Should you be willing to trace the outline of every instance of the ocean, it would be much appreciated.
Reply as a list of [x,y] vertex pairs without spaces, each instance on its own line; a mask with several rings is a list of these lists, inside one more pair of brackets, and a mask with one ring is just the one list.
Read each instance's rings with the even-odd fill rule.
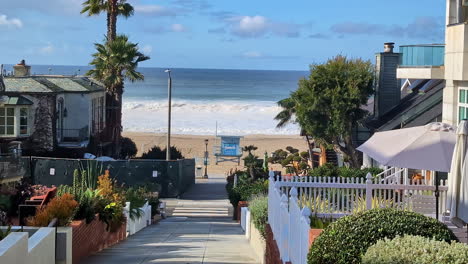
[[[289,125],[281,129],[277,129],[274,117],[281,109],[276,105],[277,101],[287,97],[297,88],[299,79],[306,77],[309,73],[305,71],[235,70],[205,69],[177,69],[171,69],[172,81],[172,133],[177,134],[206,135],[215,135],[217,126],[217,135],[238,135],[257,134],[280,135],[296,135],[300,132],[296,125]],[[162,68],[139,68],[145,76],[145,80],[138,82],[126,82],[123,103],[123,123],[124,131],[163,133],[167,132],[167,75]],[[32,74],[84,74],[90,68],[85,66],[32,66]],[[6,69],[10,70],[12,65],[7,65]]]

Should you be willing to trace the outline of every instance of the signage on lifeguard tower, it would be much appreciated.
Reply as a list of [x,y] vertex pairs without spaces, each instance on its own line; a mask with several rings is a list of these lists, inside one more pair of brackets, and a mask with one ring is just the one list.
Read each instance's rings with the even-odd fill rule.
[[242,156],[242,152],[240,146],[240,142],[241,136],[219,136],[220,138],[220,146],[218,146],[218,151],[215,152],[216,160],[216,165],[218,162],[227,161],[236,161],[240,164],[240,157]]

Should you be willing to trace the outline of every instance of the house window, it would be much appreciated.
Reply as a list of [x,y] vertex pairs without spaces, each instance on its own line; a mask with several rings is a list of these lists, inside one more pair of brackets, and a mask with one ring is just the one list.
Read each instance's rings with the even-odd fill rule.
[[20,108],[20,125],[19,127],[20,135],[28,135],[29,133],[29,120],[28,122],[29,113],[28,108]]
[[460,89],[459,92],[458,116],[458,120],[459,122],[463,120],[468,119],[468,90],[466,89]]
[[11,107],[0,107],[0,136],[14,136],[15,132],[15,108]]

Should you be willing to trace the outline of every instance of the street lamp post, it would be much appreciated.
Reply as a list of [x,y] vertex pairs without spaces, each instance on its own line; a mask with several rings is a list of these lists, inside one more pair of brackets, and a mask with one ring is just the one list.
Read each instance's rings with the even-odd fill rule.
[[208,162],[208,144],[209,140],[207,139],[203,140],[205,141],[205,154],[204,161],[205,169],[204,178],[208,178],[207,170]]
[[170,143],[171,137],[171,103],[172,89],[172,85],[171,70],[168,69],[164,71],[167,73],[168,73],[168,125],[167,140],[166,155],[166,159],[167,161],[171,160],[171,141]]

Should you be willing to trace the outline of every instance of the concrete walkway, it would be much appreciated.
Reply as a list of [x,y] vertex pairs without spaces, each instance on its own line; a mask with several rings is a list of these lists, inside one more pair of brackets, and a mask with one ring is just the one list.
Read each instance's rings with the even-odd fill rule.
[[192,187],[181,199],[166,199],[169,215],[172,215],[158,224],[148,227],[124,241],[85,260],[81,263],[98,264],[96,263],[109,264],[121,263],[130,264],[150,263],[185,264],[191,263],[218,264],[232,264],[259,263],[258,257],[250,246],[238,224],[232,220],[232,211],[224,188],[225,182],[224,177],[214,176],[207,180],[197,180],[197,184]]

